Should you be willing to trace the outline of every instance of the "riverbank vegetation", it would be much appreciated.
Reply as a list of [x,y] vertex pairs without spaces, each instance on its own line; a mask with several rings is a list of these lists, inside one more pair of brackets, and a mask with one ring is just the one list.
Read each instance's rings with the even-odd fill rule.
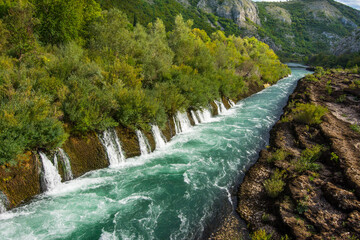
[[164,124],[168,117],[176,112],[190,108],[197,109],[208,106],[209,102],[223,96],[235,99],[246,92],[250,86],[260,86],[266,83],[274,83],[280,78],[290,73],[289,69],[279,61],[274,52],[265,44],[253,38],[243,38],[227,35],[218,30],[209,36],[204,30],[192,27],[193,21],[184,19],[181,15],[177,15],[172,31],[166,32],[164,23],[160,18],[146,26],[131,24],[124,13],[117,9],[108,9],[103,11],[96,1],[34,1],[0,1],[0,141],[0,164],[15,164],[25,151],[41,148],[52,149],[62,145],[69,135],[83,135],[90,131],[101,131],[120,124],[126,127],[133,128],[149,129],[149,123]]

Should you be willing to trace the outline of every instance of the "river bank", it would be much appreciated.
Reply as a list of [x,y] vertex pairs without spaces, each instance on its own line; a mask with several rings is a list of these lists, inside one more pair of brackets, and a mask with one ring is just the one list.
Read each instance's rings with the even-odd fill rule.
[[[281,119],[271,131],[269,146],[261,152],[258,161],[247,173],[239,189],[237,211],[248,226],[250,231],[256,235],[271,236],[274,240],[286,236],[298,239],[310,238],[315,239],[355,239],[360,237],[360,178],[360,136],[359,132],[360,116],[360,109],[359,74],[354,74],[347,72],[330,72],[317,75],[319,78],[308,78],[300,81],[295,91],[290,97]],[[299,108],[312,105],[322,106],[328,109],[320,122],[310,120],[320,116],[313,112],[305,119],[299,117]],[[228,239],[236,235],[236,228],[229,228],[223,227],[218,233],[214,235],[214,239]],[[236,226],[236,221],[224,225]]]

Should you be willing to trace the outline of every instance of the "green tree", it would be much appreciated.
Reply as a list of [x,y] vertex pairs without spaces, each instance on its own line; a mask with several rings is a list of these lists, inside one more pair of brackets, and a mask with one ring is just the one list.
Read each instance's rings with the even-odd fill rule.
[[36,12],[36,16],[41,20],[37,30],[40,36],[40,40],[44,43],[56,44],[65,43],[73,40],[79,43],[83,42],[82,38],[86,35],[87,25],[100,16],[101,10],[100,6],[96,1],[92,0],[35,0]]

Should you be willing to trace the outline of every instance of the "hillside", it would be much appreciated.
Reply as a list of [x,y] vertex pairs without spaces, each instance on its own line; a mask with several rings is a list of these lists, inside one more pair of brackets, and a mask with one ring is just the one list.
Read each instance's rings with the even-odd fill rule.
[[327,53],[336,45],[339,40],[347,36],[360,25],[360,12],[349,7],[331,0],[295,0],[295,1],[276,3],[270,3],[258,2],[259,15],[261,19],[261,27],[258,28],[258,33],[260,37],[273,47],[282,58],[289,60],[303,58],[310,55],[322,52]]
[[185,19],[194,19],[194,25],[210,33],[216,30],[222,30],[227,34],[234,34],[238,36],[253,36],[267,43],[285,61],[303,61],[313,54],[321,53],[329,53],[341,39],[350,35],[360,24],[360,12],[352,8],[332,0],[295,0],[288,2],[253,2],[249,0],[169,0],[165,1],[157,0],[137,0],[131,3],[123,0],[112,1],[106,0],[98,0],[104,8],[118,7],[127,14],[131,22],[135,24],[139,22],[143,24],[161,18],[168,30],[172,30],[172,23],[175,16],[181,13]]

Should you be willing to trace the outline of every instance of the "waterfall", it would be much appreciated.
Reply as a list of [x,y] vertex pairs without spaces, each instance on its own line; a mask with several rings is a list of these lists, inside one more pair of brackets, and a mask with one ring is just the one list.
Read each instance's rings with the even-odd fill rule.
[[141,155],[146,155],[150,153],[151,153],[151,147],[149,143],[147,138],[146,137],[140,130],[136,130],[136,134],[138,139]]
[[176,118],[174,116],[173,118],[174,125],[175,127],[175,131],[176,135],[180,133],[181,133],[181,129],[178,123],[177,122]]
[[222,114],[226,112],[227,110],[224,105],[222,101],[220,101],[214,100],[214,101],[217,106],[218,110],[218,114]]
[[10,204],[5,194],[4,193],[0,191],[0,214],[6,212],[7,208],[7,206],[11,205]]
[[64,180],[67,181],[71,180],[73,179],[73,175],[72,171],[69,157],[67,155],[63,149],[59,148],[58,151],[59,156],[61,161],[64,168]]
[[44,186],[43,187],[45,191],[46,191],[50,190],[54,188],[58,185],[61,184],[61,177],[59,174],[57,169],[47,157],[43,152],[39,152],[40,157],[42,162],[43,168],[43,174],[42,172],[43,182]]
[[176,116],[175,116],[174,120],[176,131],[177,134],[181,132],[185,132],[191,129],[191,124],[186,112],[182,113],[181,112],[177,112]]
[[194,111],[192,110],[191,109],[191,114],[194,121],[195,125],[198,125],[200,123],[198,117]]
[[110,166],[116,166],[124,162],[125,162],[125,156],[122,150],[120,142],[114,129],[108,129],[103,132],[102,136],[100,136],[100,140],[106,151],[108,158]]
[[236,105],[230,98],[229,100],[229,104],[232,108],[233,107]]
[[0,200],[0,214],[4,212],[6,212],[6,208],[1,199]]
[[161,132],[158,126],[156,125],[151,125],[152,131],[156,145],[156,149],[163,148],[161,147],[165,146],[166,142],[165,138]]
[[196,115],[198,116],[200,123],[204,123],[209,122],[212,116],[211,111],[209,109],[205,108],[205,109],[198,110],[196,111]]

